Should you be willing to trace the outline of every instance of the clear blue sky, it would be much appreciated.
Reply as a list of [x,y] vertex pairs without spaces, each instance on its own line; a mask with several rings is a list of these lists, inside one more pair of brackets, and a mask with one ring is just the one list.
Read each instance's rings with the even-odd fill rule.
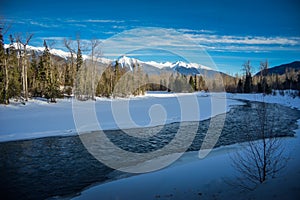
[[[287,63],[296,60],[300,60],[300,2],[296,0],[275,0],[271,1],[255,0],[185,0],[181,1],[173,0],[158,1],[150,0],[137,0],[77,1],[21,0],[1,1],[0,14],[13,25],[9,33],[26,32],[35,33],[31,45],[42,46],[42,39],[55,40],[55,48],[62,48],[62,38],[69,37],[75,38],[76,34],[80,34],[81,39],[86,40],[93,38],[104,40],[124,31],[136,28],[142,29],[148,27],[174,29],[203,47],[208,53],[221,71],[230,73],[241,72],[241,66],[246,60],[250,59],[256,72],[260,61],[268,59],[271,66]],[[164,36],[164,42],[174,47],[177,40],[181,40],[179,35]],[[147,60],[166,61],[159,57],[152,57]],[[131,38],[123,37],[129,43]],[[186,47],[186,52],[190,49]]]

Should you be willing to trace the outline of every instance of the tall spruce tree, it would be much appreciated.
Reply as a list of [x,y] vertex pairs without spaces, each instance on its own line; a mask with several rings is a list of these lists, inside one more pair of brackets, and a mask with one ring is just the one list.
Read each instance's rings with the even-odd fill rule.
[[42,57],[42,63],[44,68],[46,72],[45,89],[45,91],[44,96],[52,102],[56,102],[56,98],[60,96],[59,93],[58,74],[57,67],[53,65],[52,61],[51,60],[51,56],[50,51],[45,40],[44,41],[44,49],[45,47]]
[[36,96],[37,85],[38,81],[38,69],[37,56],[34,50],[32,50],[31,53],[31,60],[28,72],[28,89],[29,93],[33,96]]
[[77,40],[77,50],[76,65],[76,69],[77,73],[79,71],[83,64],[82,51],[81,52],[80,42],[81,41]]
[[193,77],[194,76],[190,76],[189,81],[189,83],[192,89],[195,91],[195,83]]
[[243,93],[243,84],[242,79],[239,79],[237,86],[237,90],[236,88],[237,93]]
[[6,95],[7,97],[7,91],[5,90],[6,80],[6,76],[7,64],[5,51],[4,46],[4,40],[2,32],[3,31],[3,27],[0,27],[0,103],[4,104],[7,103],[8,103],[7,100]]
[[19,98],[21,93],[21,82],[20,69],[18,65],[18,59],[17,57],[21,55],[17,55],[17,51],[14,45],[14,39],[11,34],[10,36],[10,44],[9,48],[7,52],[8,64],[8,77],[9,81],[8,88],[8,98]]
[[197,84],[197,75],[195,73],[194,78],[194,91],[198,91]]
[[198,89],[199,91],[206,90],[206,83],[202,75],[200,75],[198,81]]
[[245,72],[245,78],[244,89],[244,93],[251,93],[252,91],[252,78],[251,69],[252,69],[249,59],[245,64],[244,62],[243,69]]

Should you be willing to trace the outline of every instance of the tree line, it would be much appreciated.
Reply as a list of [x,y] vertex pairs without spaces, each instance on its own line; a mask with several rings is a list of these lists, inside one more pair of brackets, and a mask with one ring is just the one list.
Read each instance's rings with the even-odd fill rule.
[[246,93],[260,93],[271,94],[275,90],[285,90],[287,89],[292,90],[296,90],[300,91],[300,71],[297,72],[293,69],[287,69],[283,75],[275,74],[269,74],[268,72],[269,64],[267,60],[261,62],[259,67],[260,71],[257,75],[253,76],[252,71],[253,67],[251,65],[250,60],[244,63],[242,68],[244,72],[244,76],[236,78],[237,82],[235,91],[231,91],[229,92]]
[[[8,36],[10,41],[8,49],[4,47],[4,39],[2,33],[0,33],[0,62],[1,66],[0,75],[0,103],[5,104],[9,104],[9,100],[12,99],[22,100],[23,102],[28,101],[28,97],[45,97],[51,102],[55,102],[57,98],[62,97],[63,92],[68,92],[69,87],[71,87],[75,78],[74,70],[69,68],[70,65],[66,62],[62,62],[61,58],[55,56],[51,54],[46,41],[44,41],[44,49],[41,55],[37,55],[37,52],[27,50],[27,46],[33,35],[27,35],[23,42],[21,35],[14,37],[12,35]],[[79,48],[76,62],[78,69],[82,64],[82,56]]]

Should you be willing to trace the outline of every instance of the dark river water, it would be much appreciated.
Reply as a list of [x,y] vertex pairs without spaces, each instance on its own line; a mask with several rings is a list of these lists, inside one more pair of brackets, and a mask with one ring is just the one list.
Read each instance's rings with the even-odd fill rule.
[[[0,195],[1,199],[45,199],[58,196],[68,196],[76,194],[85,188],[93,184],[105,182],[117,178],[114,174],[123,175],[130,175],[123,173],[115,173],[115,170],[108,167],[98,161],[86,150],[78,136],[69,136],[67,137],[51,137],[20,141],[8,142],[0,143]],[[264,105],[262,103],[247,102],[242,106],[233,106],[231,110],[226,114],[225,123],[220,137],[215,147],[237,143],[259,138],[258,130],[260,115],[256,108]],[[133,132],[149,132],[161,129],[159,133],[146,139],[140,138],[135,138],[124,133],[120,130],[105,131],[108,138],[115,144],[121,148],[128,151],[143,153],[157,150],[163,147],[173,139],[179,127],[179,123],[173,123],[161,127],[157,127],[129,130]],[[267,111],[266,124],[271,127],[276,136],[294,136],[293,130],[297,128],[296,120],[300,118],[300,111],[275,104],[266,104]],[[210,120],[206,120],[199,122],[184,122],[184,127],[188,133],[190,126],[198,126],[198,130],[192,144],[187,151],[198,151],[200,148],[208,128]],[[222,117],[221,114],[215,118]]]

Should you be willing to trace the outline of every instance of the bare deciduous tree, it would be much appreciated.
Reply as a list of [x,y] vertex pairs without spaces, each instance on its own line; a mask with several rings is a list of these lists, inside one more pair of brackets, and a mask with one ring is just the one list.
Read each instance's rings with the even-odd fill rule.
[[[264,183],[267,179],[275,177],[281,169],[282,170],[286,165],[288,158],[284,153],[284,147],[278,133],[274,132],[273,127],[274,119],[269,113],[268,108],[268,104],[262,103],[255,108],[257,113],[257,117],[245,123],[256,123],[255,128],[251,130],[247,125],[245,126],[247,129],[249,140],[246,147],[242,151],[238,151],[232,158],[233,166],[238,172],[236,183],[233,185],[237,185],[245,189],[252,190],[260,183]],[[258,138],[260,140],[254,140]]]
[[23,93],[25,101],[28,101],[28,77],[27,79],[28,73],[28,66],[29,60],[28,62],[27,46],[29,42],[33,36],[33,34],[26,34],[25,40],[23,42],[20,34],[16,36],[16,41],[18,45],[19,53],[19,57],[22,58],[21,61],[20,65],[22,70],[22,83]]
[[74,62],[74,54],[76,54],[76,52],[72,46],[72,41],[73,40],[69,39],[70,40],[64,39],[64,44],[65,46],[68,50],[70,54],[70,65],[68,64],[69,66],[66,71],[66,74],[68,74],[71,76],[68,76],[66,82],[68,83],[65,85],[69,86],[73,86],[76,74],[76,68]]
[[96,70],[97,56],[98,58],[101,54],[101,52],[96,51],[96,48],[100,45],[100,41],[95,39],[92,39],[91,42],[91,63],[92,67],[91,80],[92,78],[91,82],[92,86],[91,84],[92,92],[92,97],[91,97],[93,101],[95,98],[95,93],[96,89],[95,86],[97,81],[96,80]]

